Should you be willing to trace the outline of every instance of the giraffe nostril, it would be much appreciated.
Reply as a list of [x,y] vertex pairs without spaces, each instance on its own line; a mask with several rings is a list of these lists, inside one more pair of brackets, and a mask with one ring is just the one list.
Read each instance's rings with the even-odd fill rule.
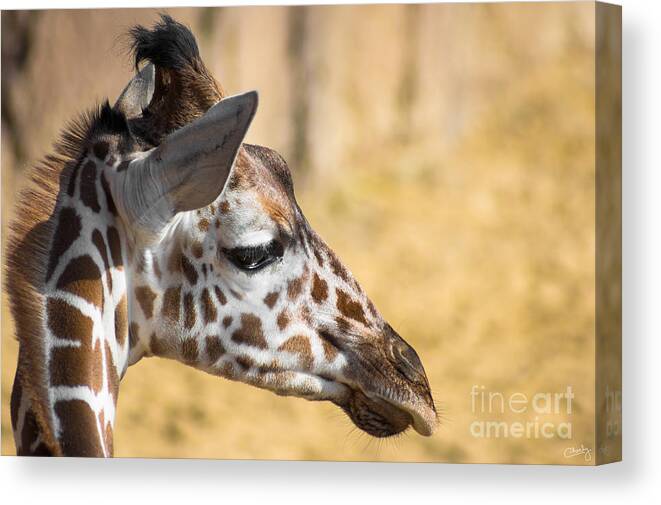
[[385,337],[392,363],[399,372],[412,382],[426,385],[426,378],[424,369],[421,360],[413,348],[407,343],[394,331],[390,325],[386,324],[386,328]]
[[396,359],[394,364],[398,371],[404,375],[407,379],[413,382],[422,382],[421,379],[424,372],[419,368],[414,366],[412,362],[404,356],[401,349],[397,349],[396,354]]
[[405,343],[404,346],[399,346],[398,351],[400,356],[408,365],[419,373],[424,373],[423,366],[420,359],[415,351],[412,347]]

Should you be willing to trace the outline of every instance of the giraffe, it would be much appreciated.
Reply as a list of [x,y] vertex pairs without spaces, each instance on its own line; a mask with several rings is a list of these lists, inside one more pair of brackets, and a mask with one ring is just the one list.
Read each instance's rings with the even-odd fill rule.
[[347,268],[308,223],[295,198],[290,171],[282,157],[269,148],[242,143],[259,103],[256,91],[228,97],[206,68],[190,29],[163,14],[151,29],[139,25],[130,30],[136,73],[112,107],[107,101],[66,128],[53,153],[31,171],[31,184],[21,194],[11,232],[6,271],[7,287],[19,342],[19,355],[11,402],[11,418],[18,455],[112,457],[113,433],[120,382],[130,365],[151,356],[173,359],[211,374],[286,395],[331,402],[344,411],[358,428],[375,437],[388,437],[410,428],[428,437],[437,427],[437,415],[427,377],[418,355],[384,319]]

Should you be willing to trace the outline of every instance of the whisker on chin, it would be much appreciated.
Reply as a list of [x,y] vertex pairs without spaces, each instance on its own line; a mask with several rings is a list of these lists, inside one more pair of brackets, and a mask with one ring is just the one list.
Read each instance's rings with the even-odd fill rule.
[[[365,434],[354,425],[347,434],[344,441],[344,446],[349,445],[351,449],[355,450],[358,446],[362,438]],[[363,451],[357,451],[360,452],[365,452]]]
[[366,433],[365,433],[361,431],[361,435],[366,436],[367,436],[367,440],[361,452],[366,453],[368,452],[368,448],[369,450],[374,442],[374,437],[372,437]]
[[387,449],[391,450],[396,453],[400,452],[401,442],[406,432],[402,432],[387,438],[383,439],[380,445],[380,447],[386,446]]

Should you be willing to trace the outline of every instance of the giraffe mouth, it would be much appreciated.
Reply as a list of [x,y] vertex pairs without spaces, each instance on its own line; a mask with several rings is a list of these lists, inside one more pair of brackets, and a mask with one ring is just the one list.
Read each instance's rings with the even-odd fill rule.
[[438,424],[437,414],[435,408],[420,400],[401,401],[394,395],[380,395],[364,392],[362,388],[349,387],[350,392],[347,398],[338,405],[350,418],[358,428],[373,436],[381,438],[397,435],[411,427],[419,434],[423,436],[432,436]]
[[438,416],[427,377],[421,361],[416,352],[387,322],[383,324],[381,339],[376,339],[376,344],[369,341],[358,342],[334,337],[332,332],[324,332],[325,337],[344,354],[347,363],[339,377],[328,380],[342,387],[342,393],[331,400],[345,412],[357,427],[375,437],[387,437],[401,433],[411,427],[421,436],[432,436],[438,425]]
[[416,432],[423,436],[432,436],[438,425],[438,416],[436,410],[430,407],[422,401],[416,401],[411,403],[401,403],[397,404],[397,407],[406,411],[412,420],[411,425]]
[[381,437],[396,435],[411,427],[421,436],[432,436],[438,424],[438,417],[427,377],[421,362],[415,350],[407,343],[386,323],[383,333],[383,341],[379,346],[363,345],[359,348],[351,346],[341,346],[350,365],[345,368],[343,381],[349,392],[340,406],[348,415],[357,427],[374,436]]

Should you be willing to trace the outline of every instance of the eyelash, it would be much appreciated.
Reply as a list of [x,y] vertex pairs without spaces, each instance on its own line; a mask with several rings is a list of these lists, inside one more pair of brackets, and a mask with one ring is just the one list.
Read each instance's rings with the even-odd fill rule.
[[250,272],[259,270],[269,265],[282,258],[284,251],[283,245],[278,240],[274,240],[268,243],[256,246],[242,247],[238,247],[230,249],[223,249],[223,252],[230,262],[231,262],[239,269]]

